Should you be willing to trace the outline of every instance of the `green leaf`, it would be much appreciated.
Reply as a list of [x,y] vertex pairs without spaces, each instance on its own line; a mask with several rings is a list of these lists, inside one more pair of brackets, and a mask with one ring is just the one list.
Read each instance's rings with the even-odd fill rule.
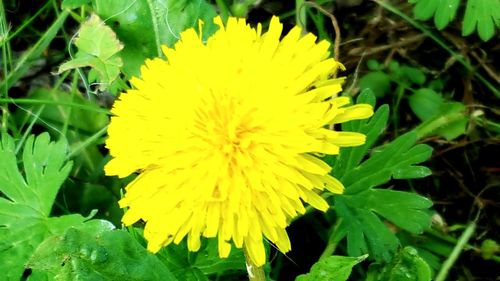
[[[88,220],[80,215],[69,215],[58,217],[49,217],[50,212],[57,193],[61,185],[66,178],[71,168],[71,163],[66,161],[67,143],[63,140],[51,143],[47,132],[37,137],[31,136],[27,139],[23,153],[23,168],[25,177],[18,167],[14,140],[8,134],[2,134],[0,146],[0,193],[5,197],[0,197],[0,261],[0,270],[7,280],[19,280],[23,272],[23,266],[37,247],[46,237],[64,232],[70,226],[84,227],[83,223]],[[112,227],[104,222],[96,221],[100,226],[109,228]]]
[[442,96],[433,90],[429,88],[422,88],[417,90],[408,98],[410,107],[415,114],[420,120],[425,121],[430,119],[437,115],[441,112],[441,108],[444,102]]
[[91,0],[63,0],[61,6],[62,9],[75,9],[80,7],[86,4],[90,3]]
[[417,138],[416,132],[409,132],[397,138],[378,151],[373,153],[370,158],[354,169],[350,169],[342,176],[340,180],[346,186],[345,194],[355,194],[363,191],[386,183],[392,178],[398,179],[417,178],[422,178],[431,174],[431,171],[426,167],[415,165],[427,160],[432,155],[432,149],[429,145],[421,144],[415,145]]
[[126,232],[121,230],[106,231],[98,234],[86,231],[81,231],[74,228],[69,228],[64,235],[54,236],[45,240],[38,248],[25,267],[31,269],[33,279],[58,280],[157,280],[173,281],[177,280],[169,270],[152,254],[148,252]]
[[[388,121],[388,108],[385,104],[378,109],[370,120],[358,120],[345,123],[341,128],[345,131],[351,131],[360,132],[366,135],[366,143],[361,146],[342,149],[335,162],[332,174],[345,185],[344,194],[334,197],[335,207],[340,223],[331,234],[329,241],[339,242],[346,236],[348,253],[352,256],[357,256],[368,253],[377,261],[389,261],[397,249],[399,242],[397,238],[379,218],[383,217],[401,228],[418,234],[425,228],[429,226],[430,216],[425,210],[431,206],[431,201],[412,193],[379,189],[372,189],[388,182],[391,178],[398,179],[422,178],[431,174],[430,169],[417,165],[431,157],[432,150],[428,145],[416,144],[416,133],[412,132],[402,135],[390,143],[376,149],[366,161],[360,162],[382,133]],[[359,97],[357,103],[365,103],[374,104],[374,96],[369,91],[365,91]]]
[[477,25],[477,30],[480,38],[484,41],[488,41],[494,36],[496,29],[500,27],[500,1],[496,0],[468,0],[465,12],[464,17],[462,28],[462,36],[467,36],[473,33]]
[[411,247],[406,247],[396,254],[391,262],[385,265],[373,264],[369,268],[366,281],[431,281],[431,270],[429,266],[418,254],[417,250]]
[[424,230],[430,226],[431,219],[431,215],[426,209],[432,206],[432,202],[428,199],[413,193],[384,189],[370,189],[352,196],[345,196],[345,200],[350,206],[369,210],[385,218],[401,228],[416,234],[421,234]]
[[440,30],[444,29],[456,16],[456,13],[460,4],[460,0],[440,0],[434,16],[434,22],[436,27]]
[[240,270],[245,269],[245,258],[244,254],[242,250],[235,247],[232,247],[230,254],[227,258],[220,258],[218,252],[218,243],[216,239],[208,239],[205,247],[201,249],[196,254],[194,261],[193,266],[200,269],[205,275],[216,274],[224,272],[230,270]]
[[[334,176],[339,179],[346,173],[346,171],[354,169],[361,161],[368,151],[374,144],[383,132],[387,124],[389,115],[389,107],[386,105],[382,105],[377,109],[372,118],[363,120],[357,120],[345,123],[341,126],[344,131],[351,131],[360,132],[366,135],[366,141],[364,145],[351,148],[343,148],[335,163],[333,170]],[[375,106],[375,98],[371,90],[364,90],[360,95],[356,103],[366,103]]]
[[367,61],[367,66],[369,70],[374,71],[383,69],[383,65],[381,65],[378,61],[374,59],[371,59]]
[[438,1],[441,1],[439,0],[410,0],[411,3],[416,3],[415,7],[414,8],[414,13],[416,18],[422,20],[426,20],[430,19],[433,15],[437,7]]
[[415,0],[411,3],[416,3],[414,10],[415,18],[422,20],[427,20],[434,16],[434,23],[439,30],[443,29],[455,18],[457,10],[459,6],[460,2],[459,0]]
[[157,0],[144,1],[128,0],[93,0],[94,11],[102,18],[107,19],[106,23],[111,26],[125,46],[123,50],[120,54],[124,61],[123,70],[127,77],[138,76],[140,71],[140,67],[144,62],[146,58],[162,57],[163,56],[160,46],[165,44],[171,47],[178,39],[181,32],[193,26],[198,31],[198,20],[200,19],[204,21],[202,33],[205,39],[217,29],[212,20],[216,13],[214,7],[204,0],[181,0],[177,1]]
[[425,83],[426,79],[425,75],[422,70],[419,69],[414,67],[411,67],[404,65],[398,69],[397,74],[402,77],[400,78],[409,81],[414,84],[421,85]]
[[347,280],[352,271],[352,268],[357,264],[361,262],[366,259],[368,255],[362,255],[364,256],[356,257],[332,256],[320,260],[312,266],[310,272],[306,274],[300,275],[294,280],[298,281],[343,281]]
[[500,247],[496,241],[491,239],[487,239],[482,242],[480,247],[481,253],[482,258],[486,260],[492,259],[496,254],[500,252]]
[[359,208],[351,206],[344,196],[335,196],[335,210],[341,221],[337,231],[332,233],[331,241],[340,242],[345,236],[347,239],[347,251],[350,256],[357,256],[369,253],[371,257],[378,261],[388,261],[391,259],[399,245],[398,239],[380,219],[376,214],[371,211],[364,208]]
[[414,129],[419,138],[432,135],[436,135],[441,136],[448,140],[452,140],[465,133],[469,119],[465,112],[465,105],[459,102],[443,102],[439,109],[438,114],[433,116]]
[[367,74],[362,77],[359,82],[359,86],[361,90],[368,89],[372,90],[376,97],[382,97],[386,95],[390,90],[390,84],[391,80],[389,75],[382,71],[375,71]]
[[66,178],[71,168],[71,163],[66,162],[65,158],[67,150],[67,145],[63,138],[57,142],[50,142],[50,138],[47,133],[43,133],[35,139],[33,135],[28,138],[25,145],[23,153],[23,163],[26,179],[24,179],[17,166],[17,160],[15,152],[14,140],[7,134],[2,134],[2,142],[0,148],[0,184],[0,190],[7,198],[4,202],[10,201],[11,204],[27,206],[35,213],[39,212],[39,216],[47,217],[50,213],[52,205],[60,186]]
[[[480,37],[484,41],[488,41],[493,37],[496,31],[496,28],[500,27],[500,1],[496,0],[467,0],[466,8],[463,21],[462,30],[462,35],[465,36],[472,34],[476,28]],[[444,29],[455,17],[461,1],[457,0],[410,0],[409,3],[416,3],[414,10],[415,18],[422,20],[429,20],[434,14],[434,22],[436,27],[440,30]]]
[[189,252],[185,241],[183,241],[178,245],[171,245],[161,250],[160,257],[174,273],[178,279],[185,280],[208,280],[206,275],[218,274],[222,274],[227,271],[234,270],[245,270],[245,258],[242,250],[233,247],[228,258],[220,258],[218,252],[218,244],[216,239],[203,239],[201,249],[196,252]]
[[92,14],[88,20],[84,22],[78,32],[78,36],[75,40],[75,44],[78,48],[78,51],[73,59],[62,64],[59,68],[58,74],[68,70],[83,67],[92,67],[88,77],[90,82],[99,81],[101,90],[109,87],[118,77],[120,73],[120,68],[123,64],[122,60],[118,52],[123,49],[123,46],[117,38],[115,33],[96,15]]

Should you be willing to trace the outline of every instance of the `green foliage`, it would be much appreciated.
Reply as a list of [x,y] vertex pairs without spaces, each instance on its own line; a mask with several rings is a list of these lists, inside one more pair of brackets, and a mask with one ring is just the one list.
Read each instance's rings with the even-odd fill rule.
[[233,17],[246,17],[249,11],[253,6],[257,6],[260,2],[259,0],[233,0],[230,6],[230,9]]
[[105,25],[103,21],[96,15],[92,14],[90,18],[85,22],[82,25],[75,40],[75,45],[79,48],[74,58],[60,65],[58,72],[59,74],[68,70],[83,67],[91,67],[89,74],[89,82],[99,81],[100,89],[104,90],[109,87],[118,77],[120,73],[120,68],[123,64],[122,60],[118,53],[124,47],[117,38],[112,29]]
[[407,232],[399,232],[398,237],[400,240],[403,247],[410,246],[414,248],[418,251],[419,256],[429,265],[431,269],[435,272],[441,268],[442,259],[447,258],[451,253],[453,249],[455,241],[449,239],[443,235],[441,237],[437,235],[435,230],[430,229],[426,231],[425,235],[414,235]]
[[[372,154],[370,158],[356,167],[350,168],[340,177],[347,188],[345,194],[350,195],[358,193],[383,184],[387,182],[392,178],[397,179],[403,179],[422,178],[431,174],[431,172],[427,167],[415,165],[426,160],[431,156],[432,150],[430,146],[422,144],[415,145],[416,141],[416,134],[411,132],[397,138],[392,142]],[[346,157],[338,158],[350,166],[355,162]],[[344,165],[343,162],[338,165]]]
[[464,17],[462,28],[462,35],[467,36],[473,33],[477,25],[477,31],[480,38],[484,41],[488,41],[494,36],[496,29],[500,27],[500,0],[468,0],[465,12]]
[[394,61],[390,62],[387,68],[379,64],[377,61],[371,60],[367,64],[372,71],[361,77],[359,85],[362,90],[369,89],[373,91],[377,97],[383,97],[393,92],[394,87],[396,92],[395,111],[401,99],[407,99],[410,107],[413,112],[422,122],[415,130],[419,139],[428,136],[435,135],[443,137],[448,140],[452,140],[466,133],[466,128],[469,122],[469,118],[466,112],[465,107],[461,102],[453,102],[444,98],[442,93],[438,93],[442,88],[442,80],[427,81],[425,74],[418,68],[400,64]]
[[[103,147],[109,116],[107,91],[114,93],[127,87],[121,77],[137,76],[145,58],[162,57],[160,45],[174,46],[181,32],[187,28],[199,29],[198,20],[203,19],[203,38],[209,36],[217,27],[211,22],[217,11],[225,21],[229,15],[244,16],[251,12],[253,20],[263,21],[264,31],[269,14],[279,15],[287,30],[295,23],[314,31],[320,40],[331,40],[333,31],[327,13],[333,5],[354,5],[355,1],[317,1],[318,9],[308,9],[304,0],[296,1],[295,10],[279,1],[231,0],[146,0],[64,0],[55,2],[42,1],[16,15],[19,2],[13,1],[0,2],[0,34],[2,45],[0,96],[0,267],[3,280],[240,280],[246,273],[242,250],[234,248],[227,259],[219,259],[216,240],[204,239],[199,252],[188,252],[185,242],[164,248],[155,256],[145,251],[140,222],[127,230],[113,230],[109,220],[118,226],[123,212],[117,203],[123,187],[134,178],[104,177],[103,167],[108,158]],[[350,122],[342,127],[346,130],[364,132],[367,136],[366,145],[343,149],[334,165],[333,174],[345,183],[347,193],[329,199],[333,209],[321,217],[316,213],[301,217],[314,228],[304,233],[290,232],[293,250],[289,258],[302,267],[300,258],[314,253],[307,250],[296,255],[300,245],[311,232],[329,243],[322,258],[312,266],[310,273],[299,276],[296,280],[346,280],[362,254],[369,254],[376,263],[370,266],[366,280],[430,280],[430,268],[436,272],[442,269],[444,279],[461,251],[474,246],[467,244],[473,233],[469,231],[467,239],[453,239],[454,230],[465,228],[461,223],[446,228],[448,232],[429,229],[430,201],[413,193],[400,191],[399,182],[390,179],[412,179],[430,175],[429,169],[419,165],[430,157],[429,146],[416,144],[418,139],[437,135],[450,141],[467,132],[473,141],[468,147],[478,148],[479,137],[489,144],[488,138],[498,136],[500,126],[489,118],[496,113],[491,103],[481,104],[481,96],[474,87],[474,104],[468,107],[452,100],[463,96],[460,87],[449,83],[454,92],[444,92],[446,79],[457,82],[454,72],[443,72],[433,63],[427,64],[430,57],[438,62],[444,58],[434,56],[444,50],[450,54],[450,61],[458,62],[477,82],[498,96],[495,86],[480,75],[489,75],[489,45],[476,57],[477,44],[472,44],[470,52],[462,55],[425,26],[403,13],[405,5],[399,2],[394,8],[385,1],[375,0],[380,6],[398,15],[441,47],[426,50],[425,54],[409,53],[413,66],[390,62],[386,67],[373,60],[368,62],[369,72],[360,79],[360,89],[372,89],[376,97],[392,100],[390,120],[388,105],[381,106],[370,120]],[[499,25],[500,0],[408,0],[415,4],[414,15],[419,20],[433,20],[436,27],[442,31],[454,20],[459,10],[463,11],[462,36],[476,32],[484,42],[495,37]],[[500,261],[498,242],[478,237],[482,245],[472,254],[494,262]],[[288,274],[289,264],[285,255],[268,255],[273,260],[265,265],[266,272],[281,277]],[[66,45],[75,48],[75,56],[60,66],[59,72],[65,71],[54,85],[52,76],[47,73],[63,60]],[[358,42],[348,30],[362,29],[363,20],[352,25],[347,18],[340,27],[344,42]],[[82,97],[78,89],[85,87],[89,94],[88,81],[78,81],[88,72],[87,80],[100,85],[106,92]],[[392,141],[383,133],[389,119],[395,133],[417,127]],[[29,136],[31,132],[45,131],[62,139],[51,143],[46,132],[37,137]],[[360,47],[375,47],[391,36],[383,36]],[[345,250],[354,257],[328,256],[336,249]],[[374,97],[364,92],[358,102],[375,103]],[[366,271],[358,266],[350,278],[365,277]],[[72,37],[73,21],[81,21],[79,33]],[[488,202],[487,192],[477,191],[470,185],[471,192],[481,194],[481,201]],[[480,174],[489,174],[487,168],[475,174],[473,182],[482,182]],[[429,81],[427,73],[441,73],[443,78]],[[402,124],[413,113],[412,123],[398,128],[398,117]],[[95,209],[109,221],[89,219],[95,215]],[[86,68],[69,78],[69,69]],[[454,215],[450,205],[443,213],[447,218]],[[347,66],[352,65],[351,54],[345,53]],[[400,105],[411,108],[411,112],[399,112]],[[474,129],[476,125],[485,129],[487,136]],[[387,30],[382,19],[375,27]],[[469,252],[461,255],[466,267]],[[436,187],[441,187],[440,177],[435,178]],[[464,268],[464,272],[473,272],[475,268]],[[429,190],[433,197],[442,194]],[[371,18],[364,13],[359,19]]]
[[411,247],[405,247],[398,252],[390,263],[384,265],[376,264],[371,265],[368,272],[366,281],[431,281],[431,270],[429,266],[418,254],[417,250]]
[[439,30],[443,29],[455,18],[457,10],[460,4],[460,0],[410,0],[409,3],[415,3],[414,13],[416,18],[422,20],[428,20],[434,16],[434,21],[435,25]]
[[415,91],[408,99],[410,107],[418,118],[423,121],[430,119],[432,116],[440,113],[441,107],[444,102],[443,97],[430,88],[422,88]]
[[[67,143],[62,139],[56,142],[50,142],[48,133],[44,133],[37,137],[31,136],[26,140],[22,157],[23,165],[22,172],[18,169],[15,145],[13,138],[6,134],[2,134],[0,149],[0,192],[6,197],[0,197],[0,261],[0,269],[7,280],[19,280],[23,272],[23,266],[41,242],[46,238],[52,235],[62,234],[70,227],[84,227],[84,223],[87,219],[77,214],[67,215],[59,217],[49,217],[56,195],[61,185],[66,178],[71,169],[71,163],[66,161]],[[93,224],[97,223],[102,227],[109,228],[109,223],[99,223],[99,221],[92,221]]]
[[322,259],[313,265],[310,272],[308,274],[300,275],[294,280],[299,281],[343,281],[347,280],[354,266],[359,263],[366,259],[368,255],[356,257],[332,256]]
[[440,95],[430,88],[421,88],[413,93],[408,99],[410,107],[412,110],[423,123],[421,124],[415,129],[419,137],[423,137],[431,135],[438,135],[443,137],[448,140],[452,140],[465,133],[469,119],[466,113],[465,107],[463,103],[446,101]]
[[359,87],[362,89],[366,89],[368,88],[372,90],[376,97],[382,97],[386,95],[386,93],[390,93],[391,83],[391,78],[386,72],[382,71],[372,71],[362,77],[359,82]]
[[495,255],[496,254],[500,252],[500,247],[496,241],[491,239],[485,239],[481,244],[481,248],[480,246],[481,252],[482,258],[487,260],[489,259],[492,259]]
[[90,3],[91,0],[63,0],[61,6],[62,9],[75,9],[84,5]]
[[373,91],[376,97],[383,97],[390,93],[392,88],[393,83],[404,85],[407,87],[414,86],[422,86],[426,81],[425,74],[419,68],[402,65],[395,61],[390,62],[387,69],[374,60],[370,60],[367,64],[372,71],[361,77],[359,84],[361,90],[369,88]]
[[119,230],[105,231],[97,234],[70,228],[63,235],[50,237],[41,244],[28,262],[27,267],[33,271],[30,280],[122,280],[158,280],[173,281],[177,280],[169,270],[153,255],[147,251],[125,231]]
[[178,39],[181,32],[191,27],[198,29],[198,18],[204,21],[202,32],[203,36],[206,37],[215,31],[216,27],[211,21],[216,14],[214,8],[204,0],[197,1],[185,0],[178,1],[156,0],[147,1],[125,0],[93,0],[94,11],[102,18],[106,19],[106,23],[111,26],[118,36],[119,40],[124,43],[124,48],[120,54],[123,59],[124,63],[122,70],[127,77],[138,76],[140,67],[146,58],[162,57],[161,45],[165,44],[171,47]]
[[[495,34],[496,28],[500,27],[500,1],[496,0],[467,0],[466,5],[462,28],[462,35],[467,36],[473,33],[476,28],[480,38],[484,41],[490,40]],[[436,27],[440,30],[444,29],[455,17],[461,2],[460,0],[409,0],[409,2],[415,4],[414,13],[416,18],[422,20],[427,20],[434,16],[434,22]]]
[[221,259],[218,254],[218,247],[216,239],[204,239],[200,250],[196,252],[189,252],[185,240],[178,245],[171,245],[161,250],[159,256],[167,265],[179,280],[209,280],[207,276],[216,274],[220,275],[227,271],[236,270],[241,270],[245,268],[245,258],[242,249],[233,248],[230,254],[227,258]]
[[[29,93],[29,98],[38,101],[42,101],[46,104],[38,105],[34,105],[26,108],[32,112],[37,112],[36,124],[40,125],[50,132],[55,135],[65,132],[70,148],[72,151],[81,147],[81,151],[74,157],[74,167],[72,176],[77,176],[80,178],[86,178],[96,170],[98,165],[104,159],[96,144],[93,145],[89,144],[82,147],[93,136],[107,126],[109,119],[107,115],[107,110],[103,110],[95,101],[93,95],[86,99],[77,93],[70,93],[54,89],[40,88],[35,88]],[[18,111],[16,116],[20,120],[31,118],[27,111]]]
[[[39,57],[46,51],[51,42],[55,38],[59,31],[63,26],[68,15],[70,11],[64,10],[59,14],[57,18],[41,37],[40,37],[38,41],[31,46],[30,49],[23,53],[23,55],[17,60],[15,65],[12,71],[3,73],[5,75],[0,82],[0,92],[4,93],[13,85],[27,73],[36,62]],[[4,44],[2,41],[2,50]]]
[[[335,197],[335,207],[340,223],[331,234],[330,241],[336,243],[347,236],[348,255],[357,256],[368,253],[378,261],[390,261],[399,244],[398,239],[381,220],[379,216],[383,217],[401,228],[414,233],[420,233],[430,225],[430,214],[426,211],[432,204],[430,200],[413,193],[373,188],[387,183],[391,178],[398,179],[405,179],[420,178],[430,175],[430,170],[425,167],[416,165],[430,158],[432,150],[429,146],[421,144],[416,145],[416,133],[408,133],[399,137],[392,142],[378,149],[366,160],[361,162],[366,153],[373,145],[384,129],[388,119],[388,106],[381,106],[370,120],[352,121],[343,125],[343,130],[362,132],[368,137],[365,144],[358,147],[343,149],[335,162],[333,173],[346,187],[345,194]],[[365,91],[358,99],[358,103],[367,103],[374,104],[374,95],[369,91]]]

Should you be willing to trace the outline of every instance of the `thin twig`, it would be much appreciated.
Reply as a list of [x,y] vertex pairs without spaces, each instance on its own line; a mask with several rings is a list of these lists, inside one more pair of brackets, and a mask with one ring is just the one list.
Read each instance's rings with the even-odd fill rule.
[[464,231],[460,237],[452,252],[443,264],[439,272],[436,276],[435,281],[443,281],[447,278],[449,271],[454,264],[457,260],[460,254],[473,234],[476,227],[476,222],[471,222]]
[[338,23],[338,22],[333,14],[327,11],[322,7],[314,2],[307,1],[303,3],[306,4],[312,7],[313,7],[319,11],[323,14],[329,17],[332,23],[332,25],[334,29],[335,34],[334,45],[334,59],[339,62],[340,53],[339,55],[339,50],[341,39],[340,29]]
[[481,67],[485,70],[486,73],[498,83],[500,83],[500,75],[497,73],[485,63],[484,58],[482,58],[474,51],[472,51],[471,54],[479,63]]

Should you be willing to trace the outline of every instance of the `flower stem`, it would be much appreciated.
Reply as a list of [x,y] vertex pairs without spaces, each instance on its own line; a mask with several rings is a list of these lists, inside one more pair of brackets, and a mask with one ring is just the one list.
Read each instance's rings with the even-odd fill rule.
[[246,249],[244,247],[244,252],[246,263],[246,267],[248,275],[249,281],[265,281],[266,279],[264,270],[262,266],[256,266],[252,261]]
[[303,31],[306,30],[307,22],[306,23],[307,17],[305,3],[307,1],[303,0],[296,0],[296,25],[302,28]]
[[444,263],[443,263],[441,268],[434,281],[442,281],[446,280],[448,275],[449,271],[457,260],[460,254],[473,234],[475,230],[476,226],[475,222],[471,222],[467,227],[460,237],[452,252],[448,257]]

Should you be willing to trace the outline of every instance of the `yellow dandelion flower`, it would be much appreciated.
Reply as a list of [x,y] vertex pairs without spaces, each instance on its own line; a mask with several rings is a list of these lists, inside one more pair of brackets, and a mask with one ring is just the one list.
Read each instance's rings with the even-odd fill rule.
[[218,16],[214,21],[220,28],[205,43],[194,29],[185,30],[173,48],[162,47],[167,60],[158,58],[146,61],[141,70],[141,78],[134,78],[130,81],[135,88],[120,96],[114,105],[106,144],[113,158],[105,167],[106,174],[124,177],[138,171],[138,177],[126,187],[126,194],[119,202],[120,206],[127,209],[122,222],[128,226],[142,219],[145,223],[144,233],[150,251],[154,252],[171,243],[180,243],[186,236],[189,250],[198,251],[201,237],[218,237],[219,257],[228,257],[232,246],[244,248],[253,263],[258,266],[265,264],[264,238],[273,243],[282,252],[288,252],[291,247],[286,228],[292,218],[304,213],[304,202],[324,212],[330,207],[318,193],[324,189],[334,193],[342,193],[343,185],[329,174],[331,168],[318,157],[323,154],[338,154],[340,147],[362,145],[366,136],[353,132],[344,132],[327,129],[327,125],[365,118],[374,114],[370,105],[350,105],[347,97],[329,98],[341,91],[342,78],[331,78],[341,64],[329,57],[329,43],[325,41],[317,42],[313,34],[302,35],[300,28],[294,27],[281,41],[282,25],[276,17],[272,18],[268,31],[264,34],[260,24],[256,29],[249,26],[244,19],[229,18],[225,26]]

